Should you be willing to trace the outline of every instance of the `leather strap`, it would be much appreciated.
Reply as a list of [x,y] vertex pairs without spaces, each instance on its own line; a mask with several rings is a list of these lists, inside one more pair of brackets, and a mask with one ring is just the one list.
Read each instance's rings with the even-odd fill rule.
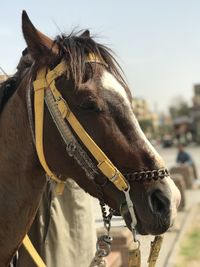
[[43,260],[42,260],[40,256],[32,244],[28,236],[29,235],[26,235],[23,241],[23,244],[25,248],[28,252],[32,258],[35,264],[39,267],[46,267],[46,265]]
[[125,178],[121,173],[112,163],[105,154],[98,146],[88,134],[71,111],[68,105],[60,93],[57,89],[55,85],[55,80],[53,81],[49,80],[48,77],[49,72],[47,75],[47,84],[49,84],[51,90],[57,103],[58,107],[63,118],[65,118],[69,123],[79,138],[93,156],[97,161],[98,162],[97,166],[106,177],[121,191],[127,190],[128,186]]
[[44,105],[44,89],[49,90],[50,87],[61,114],[63,118],[67,120],[75,132],[82,142],[97,161],[97,166],[100,171],[121,191],[127,190],[128,186],[127,182],[125,178],[121,173],[112,163],[105,154],[92,139],[87,133],[71,111],[68,105],[60,93],[57,89],[55,83],[55,79],[62,75],[67,69],[66,63],[63,61],[54,68],[46,74],[46,68],[42,69],[38,72],[36,80],[34,83],[35,97],[35,122],[36,144],[37,153],[41,163],[46,172],[50,178],[60,183],[62,188],[63,182],[51,171],[46,163],[43,150],[43,127]]
[[38,79],[33,83],[35,93],[34,96],[34,101],[35,121],[35,139],[37,154],[41,164],[45,171],[48,176],[53,180],[57,182],[56,191],[57,194],[62,194],[63,190],[64,190],[65,182],[60,180],[50,169],[47,164],[45,159],[43,147],[43,133],[44,113],[44,91],[47,87],[47,84],[44,78],[46,74],[46,69],[44,68],[39,71],[37,75]]

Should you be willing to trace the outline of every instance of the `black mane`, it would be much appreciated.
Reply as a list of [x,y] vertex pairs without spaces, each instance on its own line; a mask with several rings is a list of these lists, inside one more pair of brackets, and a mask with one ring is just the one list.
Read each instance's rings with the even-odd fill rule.
[[14,93],[18,87],[20,83],[23,76],[24,76],[25,70],[28,70],[32,64],[32,60],[29,55],[27,49],[24,49],[22,52],[22,56],[18,64],[16,73],[5,81],[1,83],[0,84],[0,113],[1,113],[5,105]]
[[59,36],[57,36],[54,42],[59,49],[59,54],[62,58],[64,57],[70,66],[73,77],[76,83],[81,82],[83,77],[85,73],[85,64],[87,60],[88,54],[92,53],[98,57],[107,67],[112,74],[121,82],[127,87],[127,85],[123,77],[123,72],[121,68],[116,60],[113,55],[113,51],[109,48],[102,44],[98,43],[89,35],[89,31],[88,30],[84,31],[80,31],[77,33],[73,32],[67,36],[63,34]]
[[0,84],[0,113],[2,112],[3,108],[7,102],[13,94],[18,86],[19,80],[20,79],[16,79],[18,78],[14,76],[7,79],[7,80],[1,83]]

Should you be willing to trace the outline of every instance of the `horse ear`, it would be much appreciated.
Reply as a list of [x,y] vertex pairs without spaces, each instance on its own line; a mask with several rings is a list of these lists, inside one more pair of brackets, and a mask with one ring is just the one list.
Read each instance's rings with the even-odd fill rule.
[[90,31],[89,30],[85,30],[81,35],[81,37],[86,38],[90,38]]
[[33,59],[37,60],[38,59],[43,55],[57,54],[58,52],[58,48],[56,47],[51,39],[36,29],[30,20],[25,10],[22,13],[22,29],[24,37],[28,47],[28,49]]

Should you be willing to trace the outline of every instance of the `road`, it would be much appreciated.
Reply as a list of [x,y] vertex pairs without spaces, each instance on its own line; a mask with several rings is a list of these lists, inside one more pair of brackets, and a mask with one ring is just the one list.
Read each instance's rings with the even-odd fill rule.
[[[162,267],[168,267],[167,260],[171,253],[171,250],[179,232],[180,232],[182,225],[187,215],[187,213],[191,206],[193,206],[198,203],[200,203],[200,189],[193,190],[186,190],[186,208],[184,212],[179,213],[177,220],[173,229],[166,234],[165,235],[165,239],[162,249],[160,253],[161,254],[158,260],[157,266]],[[164,149],[160,147],[155,148],[163,158],[165,160],[167,168],[170,169],[175,163],[176,158],[177,150],[176,148],[168,148]],[[144,237],[140,237],[141,244],[142,258],[142,267],[147,266],[146,262],[147,260],[150,243],[154,238],[151,236],[146,236]],[[191,155],[196,165],[200,180],[200,147],[195,146],[191,146],[186,148],[186,149]],[[101,212],[98,203],[98,201],[94,199],[94,212],[96,220],[96,228],[103,226]],[[114,218],[113,223],[112,221],[112,226],[125,226],[124,222],[122,218]]]

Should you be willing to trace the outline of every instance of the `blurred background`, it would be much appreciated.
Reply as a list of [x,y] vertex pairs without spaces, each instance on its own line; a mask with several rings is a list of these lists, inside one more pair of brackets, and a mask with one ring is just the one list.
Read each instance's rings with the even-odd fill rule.
[[93,1],[89,0],[83,1],[67,1],[61,0],[56,2],[51,0],[47,1],[29,1],[21,0],[14,2],[9,0],[1,2],[0,31],[0,79],[4,80],[6,76],[14,73],[17,64],[25,45],[21,30],[21,13],[24,8],[38,29],[53,38],[62,32],[69,33],[74,29],[90,29],[91,33],[98,41],[107,45],[116,53],[118,60],[121,64],[134,97],[133,105],[140,124],[150,140],[161,143],[163,147],[169,147],[180,141],[187,144],[200,142],[200,78],[199,74],[200,64],[200,33],[199,29],[200,21],[199,11],[200,7],[200,2],[196,0],[187,1],[171,0],[165,2],[156,0],[150,1],[115,1],[111,0]]
[[[30,0],[7,1],[1,0],[0,31],[0,83],[15,72],[18,61],[25,46],[21,29],[21,12],[25,9],[36,27],[50,37],[54,38],[57,34],[64,33],[69,34],[72,30],[89,29],[96,40],[110,47],[116,53],[116,57],[123,69],[133,95],[133,108],[143,131],[165,160],[168,167],[172,172],[182,193],[183,201],[175,228],[168,233],[167,241],[158,266],[183,266],[183,261],[185,266],[200,266],[200,249],[194,251],[194,247],[200,248],[200,223],[197,217],[191,217],[191,211],[195,206],[195,213],[198,214],[198,204],[200,200],[199,180],[200,176],[200,37],[200,0],[172,0],[164,1],[154,0],[150,1],[146,0],[137,1],[133,0],[120,1],[116,0],[105,0],[97,1],[87,0],[83,1],[51,0],[46,1]],[[185,152],[189,154],[196,171],[196,176],[188,165],[177,161],[178,149],[178,144],[183,144]],[[198,224],[189,223],[184,233],[185,239],[179,239],[184,228],[184,223],[189,216]],[[98,228],[101,221],[100,214],[94,201],[95,208],[96,224]],[[183,243],[192,245],[188,248],[182,248]],[[176,256],[172,256],[175,247],[177,251]],[[191,240],[191,234],[198,238]],[[179,241],[177,250],[177,239]]]

